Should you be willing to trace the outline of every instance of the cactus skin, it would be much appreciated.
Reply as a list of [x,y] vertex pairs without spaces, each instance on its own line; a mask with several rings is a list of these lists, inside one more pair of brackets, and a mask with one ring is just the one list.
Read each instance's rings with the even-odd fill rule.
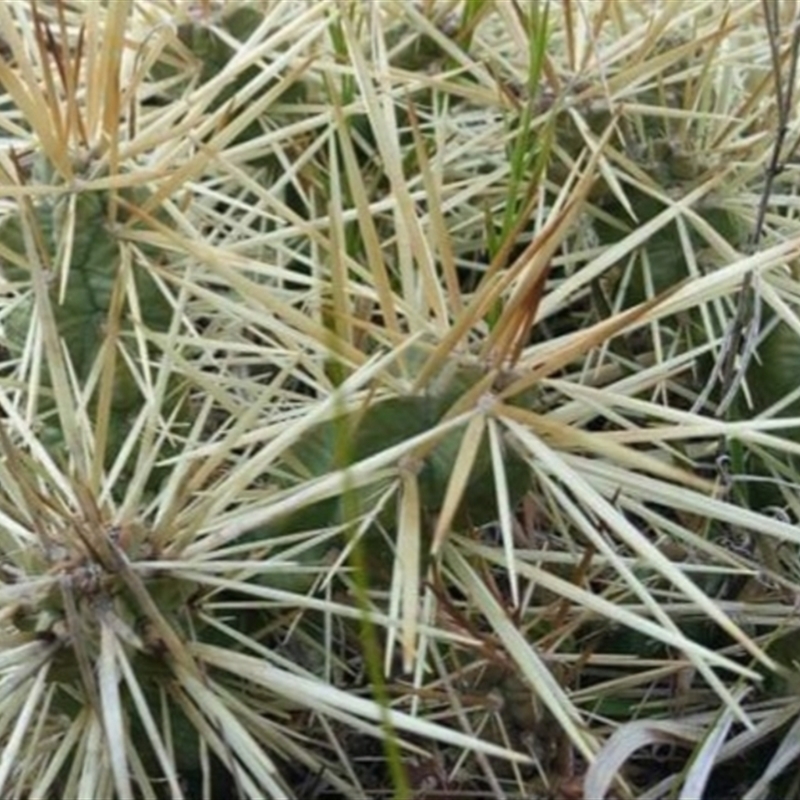
[[[115,284],[121,278],[123,244],[109,220],[109,194],[102,191],[83,191],[74,198],[74,221],[70,222],[69,205],[72,199],[65,195],[40,202],[29,216],[34,235],[44,248],[43,261],[46,268],[57,270],[68,224],[75,227],[66,283],[62,295],[61,276],[54,273],[49,279],[49,297],[58,333],[68,355],[72,372],[82,386],[88,380],[106,338]],[[127,434],[130,420],[141,409],[144,399],[123,357],[118,354],[116,359],[110,422],[108,455],[112,456]],[[172,307],[147,268],[136,263],[135,254],[131,261],[132,278],[144,327],[150,331],[167,332],[172,318]],[[30,277],[23,233],[23,217],[17,212],[6,217],[0,225],[0,244],[14,256],[0,260],[4,277],[20,289],[30,284]],[[7,345],[10,355],[20,357],[37,314],[33,292],[21,295],[19,302],[4,320]],[[45,421],[41,436],[50,446],[63,447],[63,434],[54,413],[55,407],[50,391],[51,379],[45,366],[39,384],[45,391],[40,394],[39,416]],[[123,307],[118,346],[132,334],[135,324]],[[179,397],[174,384],[164,413],[174,409]],[[136,204],[144,199],[141,190],[130,194],[127,200]],[[139,359],[131,347],[133,363]],[[90,406],[90,411],[96,407],[96,396]]]
[[[434,394],[394,397],[339,416],[313,427],[285,456],[283,474],[293,473],[298,485],[342,468],[342,454],[346,463],[356,463],[435,428],[466,388],[473,386],[478,368],[461,366],[454,376]],[[265,542],[278,536],[326,528],[346,523],[354,510],[368,511],[374,498],[374,487],[365,487],[349,497],[341,495],[292,512],[269,526],[249,534],[247,540]],[[445,434],[423,459],[418,478],[424,532],[431,532],[434,516],[440,511],[461,443],[463,428]],[[490,523],[498,518],[495,484],[489,443],[485,438],[480,447],[458,511],[453,521],[454,528],[464,530]],[[531,485],[530,470],[526,462],[508,447],[504,459],[511,504],[515,507]],[[388,576],[384,568],[393,564],[393,555],[385,545],[385,539],[375,531],[368,533],[367,553],[376,575]],[[305,591],[312,581],[307,574],[263,576],[260,580],[271,585]],[[396,531],[397,503],[393,499],[383,509],[378,521],[385,531]],[[303,563],[322,563],[328,543],[308,550],[302,558]],[[514,402],[531,402],[527,393]],[[284,484],[294,485],[295,479],[283,477]],[[345,454],[341,453],[341,443],[346,443]]]
[[[393,397],[367,404],[314,426],[284,454],[272,477],[284,489],[298,486],[378,454],[435,428],[460,398],[487,374],[480,366],[461,364],[454,358],[446,364],[424,394]],[[303,507],[245,535],[237,542],[261,545],[274,557],[272,541],[284,536],[346,526],[354,517],[370,510],[383,487],[370,485]],[[422,456],[418,479],[424,555],[427,550],[436,515],[440,512],[462,440],[464,427],[446,433]],[[464,532],[496,521],[499,517],[489,441],[485,436],[479,447],[462,499],[452,523],[453,529]],[[289,565],[277,572],[263,573],[257,582],[284,590],[306,592],[315,581],[307,567],[323,567],[332,544],[329,538],[289,559],[301,568],[294,573]],[[512,511],[532,486],[529,464],[508,445],[503,455]],[[365,553],[374,579],[390,579],[394,553],[376,526],[367,532]],[[377,520],[378,526],[393,539],[397,528],[397,495],[385,503]],[[538,390],[528,390],[508,401],[511,405],[534,408],[538,401]],[[422,362],[419,353],[412,355],[408,365],[413,373]]]

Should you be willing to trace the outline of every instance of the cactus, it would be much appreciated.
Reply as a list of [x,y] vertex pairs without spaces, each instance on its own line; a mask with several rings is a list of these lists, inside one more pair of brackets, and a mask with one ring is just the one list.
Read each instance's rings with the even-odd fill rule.
[[[392,783],[396,794],[530,795],[554,789],[583,796],[625,724],[673,714],[685,676],[704,756],[663,777],[673,794],[699,792],[695,764],[715,759],[729,720],[768,714],[758,694],[760,672],[779,672],[767,650],[785,635],[797,581],[790,429],[769,438],[739,405],[723,419],[698,395],[697,374],[709,371],[747,269],[782,322],[765,338],[747,377],[758,412],[790,397],[797,287],[783,261],[795,256],[797,228],[786,197],[769,208],[768,250],[743,253],[770,131],[769,70],[794,61],[756,39],[743,67],[735,45],[753,9],[654,3],[571,4],[265,2],[119,2],[105,4],[0,3],[0,272],[0,414],[0,796],[289,798],[328,794],[356,799]],[[698,472],[688,455],[696,443],[730,441],[779,463],[787,509],[768,513]],[[631,770],[613,791],[653,794],[648,773]],[[365,766],[366,738],[379,739],[385,757]],[[741,526],[757,550],[731,545]],[[429,760],[408,770],[402,747]]]
[[[134,325],[150,334],[167,333],[173,314],[171,302],[147,268],[131,258],[125,268],[118,232],[126,221],[123,213],[115,222],[110,218],[110,194],[102,191],[61,194],[32,205],[30,212],[7,215],[0,225],[0,247],[5,252],[0,264],[4,275],[20,293],[20,298],[3,320],[9,354],[21,359],[30,337],[40,334],[25,238],[43,247],[39,255],[45,268],[49,299],[58,339],[64,345],[69,370],[84,391],[93,373],[96,381],[104,345],[120,349],[115,356],[109,411],[105,465],[108,469],[122,447],[130,427],[142,409],[146,398],[130,366],[139,360],[135,352]],[[67,457],[63,428],[54,404],[52,381],[46,364],[40,376],[38,414],[44,425],[40,435],[62,459]],[[161,412],[186,420],[185,383],[175,375],[171,380]],[[115,202],[136,209],[146,201],[147,191],[122,192]],[[97,415],[100,382],[96,382],[87,407],[92,419]],[[113,306],[115,295],[134,298],[126,304]],[[66,240],[71,243],[68,260],[63,250]],[[108,329],[116,331],[112,339],[107,336]],[[149,356],[157,356],[149,345]]]
[[[297,481],[321,476],[339,468],[336,455],[342,441],[347,442],[346,453],[349,460],[357,462],[435,428],[458,398],[460,393],[477,381],[474,369],[466,368],[457,373],[438,394],[394,397],[339,416],[312,429],[286,456],[286,460],[295,472]],[[445,434],[422,461],[419,477],[421,488],[421,507],[429,516],[441,510],[446,489],[455,464],[457,452],[461,439],[458,431]],[[471,473],[456,525],[481,525],[496,519],[494,477],[488,445],[485,441],[481,446]],[[528,470],[523,459],[511,450],[507,450],[506,459],[511,481],[511,496],[517,502],[528,488]],[[328,523],[342,520],[341,510],[327,509],[314,519],[310,516],[307,522]]]

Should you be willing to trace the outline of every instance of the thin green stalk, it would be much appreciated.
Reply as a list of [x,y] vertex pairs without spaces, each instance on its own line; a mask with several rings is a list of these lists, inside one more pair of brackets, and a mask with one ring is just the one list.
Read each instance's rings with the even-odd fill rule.
[[[381,653],[376,630],[370,616],[370,607],[368,566],[364,550],[363,536],[355,544],[351,553],[356,601],[362,613],[360,617],[360,635],[366,669],[374,699],[381,709],[381,728],[384,733],[383,745],[394,789],[396,800],[405,800],[411,797],[410,785],[404,768],[401,753],[396,734],[388,713],[390,701],[383,672]],[[345,469],[353,460],[353,453],[351,432],[346,416],[342,415],[336,438],[335,464],[337,469]],[[360,515],[359,493],[345,484],[342,494],[343,519],[347,521],[346,536],[351,539],[355,534],[356,521]]]

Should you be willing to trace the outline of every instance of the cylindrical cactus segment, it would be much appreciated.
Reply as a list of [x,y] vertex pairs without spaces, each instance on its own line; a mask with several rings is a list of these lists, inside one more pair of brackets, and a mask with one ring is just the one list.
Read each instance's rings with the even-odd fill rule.
[[[434,428],[442,421],[452,407],[483,373],[477,367],[460,365],[456,368],[444,383],[428,394],[393,397],[341,415],[315,427],[287,454],[286,465],[301,481],[320,476],[375,455]],[[446,490],[455,466],[464,428],[445,433],[435,445],[423,453],[419,475],[420,499],[423,512],[432,515],[441,510]],[[498,519],[494,472],[488,440],[484,440],[480,445],[455,522],[459,526],[480,525]],[[287,518],[280,530],[321,527],[343,521],[341,502],[325,502]],[[511,501],[516,505],[530,485],[529,466],[511,447],[507,447],[503,457]],[[393,524],[394,507],[387,508],[387,522]]]
[[[69,369],[82,385],[88,380],[109,331],[116,328],[115,347],[126,347],[128,359],[117,353],[111,408],[110,439],[115,440],[124,435],[127,419],[141,408],[144,399],[128,364],[137,364],[141,359],[131,335],[137,323],[149,331],[164,332],[168,330],[173,312],[171,304],[143,261],[147,254],[124,241],[120,233],[123,220],[110,221],[110,194],[105,191],[82,191],[75,195],[54,191],[53,195],[33,204],[32,213],[10,213],[0,224],[0,265],[4,277],[21,292],[20,299],[3,320],[6,345],[11,356],[21,356],[38,317],[34,293],[24,291],[31,283],[30,262],[26,252],[26,240],[38,243],[45,268],[53,271],[48,277],[49,298],[59,338],[69,359]],[[124,281],[122,288],[125,299],[118,319],[112,320],[112,298],[118,281]],[[44,418],[53,405],[48,391],[40,393],[40,413]],[[134,203],[144,198],[140,190],[123,193],[123,200]],[[50,379],[46,368],[40,377],[40,386],[49,389]],[[134,320],[133,307],[141,317]],[[117,205],[124,210],[125,202]]]

